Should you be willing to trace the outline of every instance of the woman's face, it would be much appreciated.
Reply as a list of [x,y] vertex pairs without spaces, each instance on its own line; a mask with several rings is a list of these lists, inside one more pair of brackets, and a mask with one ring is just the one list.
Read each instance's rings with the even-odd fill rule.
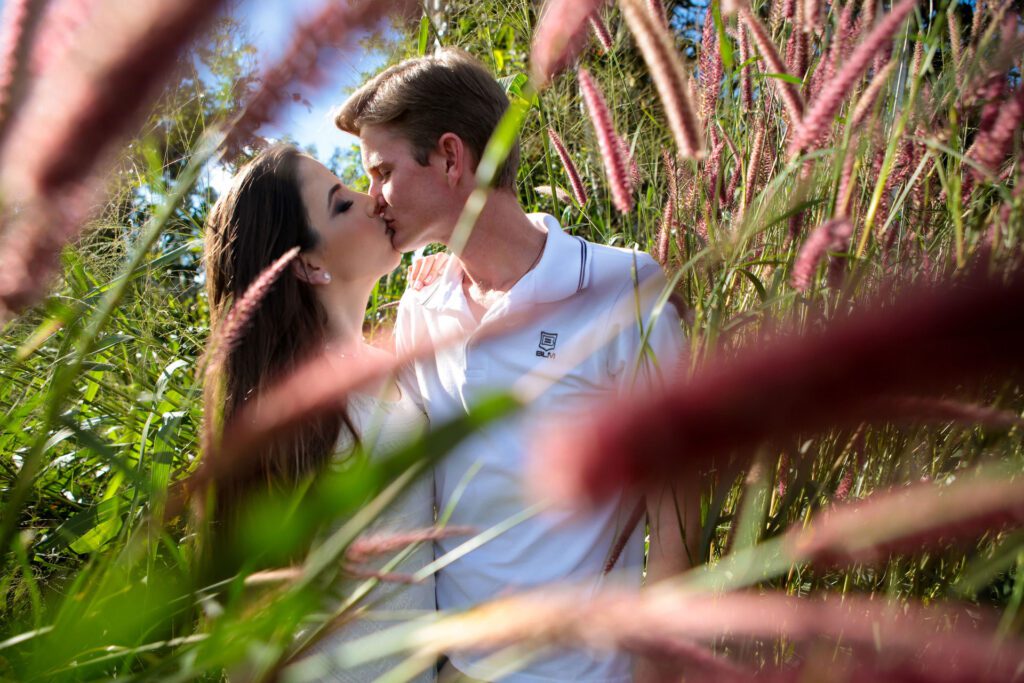
[[376,205],[369,195],[356,192],[344,186],[338,178],[322,164],[310,157],[300,156],[297,165],[299,188],[311,226],[320,238],[313,252],[322,263],[322,268],[330,273],[332,281],[360,283],[376,280],[397,267],[402,255],[393,248],[385,223],[376,213]]

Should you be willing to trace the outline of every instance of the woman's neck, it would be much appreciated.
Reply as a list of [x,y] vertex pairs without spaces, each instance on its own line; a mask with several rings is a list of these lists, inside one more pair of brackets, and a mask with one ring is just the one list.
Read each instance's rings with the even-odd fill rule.
[[363,326],[366,310],[375,282],[360,283],[336,281],[321,287],[318,295],[328,314],[328,322],[333,342],[339,346],[352,347],[363,342]]

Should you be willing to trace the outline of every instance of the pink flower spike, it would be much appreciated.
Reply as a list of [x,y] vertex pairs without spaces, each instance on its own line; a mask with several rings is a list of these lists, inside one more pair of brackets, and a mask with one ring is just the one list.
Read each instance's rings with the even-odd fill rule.
[[260,304],[273,285],[288,266],[299,255],[300,249],[297,245],[286,252],[261,272],[253,282],[249,285],[241,298],[233,304],[223,323],[210,344],[211,356],[208,368],[217,367],[226,362],[232,351],[239,344]]
[[[788,72],[767,30],[745,1],[739,8],[739,14],[741,19],[751,35],[771,73],[787,75]],[[783,79],[777,78],[768,78],[785,104],[792,126],[802,118],[803,112],[803,102],[795,85]]]
[[[993,173],[998,166],[1012,150],[1015,132],[1019,130],[1021,123],[1024,119],[1024,86],[1020,86],[998,109],[990,128],[981,130],[965,155]],[[975,168],[971,168],[971,174],[977,180],[983,180],[983,174]]]
[[666,30],[670,28],[669,23],[664,4],[663,4],[662,0],[647,0],[648,10],[651,16]]
[[626,139],[620,135],[616,135],[623,159],[627,162],[629,174],[628,175],[630,182],[630,191],[634,193],[639,186],[641,181],[641,177],[639,167],[635,157],[631,151],[630,145]]
[[857,47],[836,76],[826,83],[805,117],[800,121],[796,128],[796,133],[791,139],[789,150],[791,158],[806,149],[810,149],[821,140],[857,80],[861,78],[878,52],[884,48],[915,6],[918,0],[901,0],[892,10]]
[[535,31],[530,56],[531,74],[534,81],[538,86],[546,85],[556,75],[573,62],[586,43],[586,28],[588,21],[602,7],[602,0],[549,0],[545,4]]
[[586,69],[581,67],[577,72],[582,95],[594,127],[615,206],[621,213],[627,213],[634,207],[627,167],[628,160],[624,158],[618,137],[613,127],[610,113],[603,95]]
[[809,287],[814,274],[821,259],[828,250],[835,251],[845,249],[852,234],[853,228],[852,222],[846,218],[838,218],[826,222],[813,231],[801,248],[793,267],[791,282],[794,288],[800,291],[806,291]]
[[670,238],[674,224],[675,202],[674,198],[670,195],[667,200],[664,208],[661,222],[657,238],[657,248],[655,256],[657,260],[662,266],[666,266],[669,260],[670,244]]
[[705,16],[698,63],[700,92],[700,115],[703,121],[708,122],[712,121],[714,117],[716,104],[719,96],[723,74],[723,65],[718,47],[717,33],[714,26],[713,16],[709,6]]
[[588,197],[580,175],[576,167],[568,153],[561,139],[553,129],[549,127],[548,134],[551,142],[562,163],[568,177],[575,198],[577,202],[581,207],[586,204]]
[[698,160],[703,154],[699,120],[691,105],[686,71],[679,57],[674,40],[665,29],[656,22],[642,4],[642,0],[623,0],[621,6],[625,18],[648,67],[662,103],[680,155]]
[[[721,353],[687,377],[674,379],[666,389],[627,402],[611,401],[591,409],[578,429],[564,431],[539,444],[532,456],[543,468],[543,478],[536,484],[555,499],[594,504],[624,492],[660,491],[669,481],[699,491],[701,475],[714,467],[723,481],[748,463],[761,444],[787,445],[816,433],[889,421],[889,414],[880,414],[878,400],[893,396],[937,396],[989,377],[1017,381],[1024,373],[1018,358],[1024,339],[1024,275],[1018,272],[1005,281],[980,271],[967,277],[922,283],[904,291],[895,303],[879,299],[833,321],[819,333],[799,329],[768,339],[754,339],[739,353]],[[907,414],[892,416],[905,421]]]
[[40,0],[9,0],[3,8],[2,23],[0,30],[0,145],[10,127],[10,119],[26,87],[25,79],[31,41],[34,30],[45,4]]
[[411,0],[386,0],[378,2],[359,0],[351,3],[330,3],[296,28],[290,45],[281,59],[264,73],[259,89],[251,96],[244,110],[234,123],[222,146],[225,158],[234,158],[253,137],[262,124],[272,119],[282,105],[292,100],[293,85],[302,82],[317,82],[321,76],[318,67],[318,51],[321,46],[342,45],[360,28],[372,26],[392,11],[411,6]]
[[591,27],[594,34],[602,48],[603,52],[606,54],[612,51],[613,47],[613,39],[607,26],[599,13],[596,12],[589,17]]

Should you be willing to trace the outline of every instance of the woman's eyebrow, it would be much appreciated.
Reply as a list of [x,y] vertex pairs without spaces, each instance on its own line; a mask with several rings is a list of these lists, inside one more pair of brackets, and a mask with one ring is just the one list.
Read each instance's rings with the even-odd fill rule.
[[329,213],[331,206],[333,198],[336,192],[340,191],[342,186],[339,182],[329,189],[327,196],[327,208]]

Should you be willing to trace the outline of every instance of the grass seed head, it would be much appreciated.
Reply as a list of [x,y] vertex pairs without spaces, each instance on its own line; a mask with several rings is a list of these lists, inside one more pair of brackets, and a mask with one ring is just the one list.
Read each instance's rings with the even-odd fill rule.
[[700,136],[700,124],[691,104],[686,71],[680,60],[673,37],[651,17],[642,4],[642,0],[623,0],[622,5],[623,14],[641,52],[654,82],[667,119],[681,156],[696,159],[702,156],[703,142]]
[[609,109],[602,93],[587,70],[581,67],[578,71],[578,79],[582,95],[594,128],[614,203],[617,209],[623,213],[628,213],[633,207],[632,189],[629,176],[629,160],[623,155],[623,147],[613,125]]

